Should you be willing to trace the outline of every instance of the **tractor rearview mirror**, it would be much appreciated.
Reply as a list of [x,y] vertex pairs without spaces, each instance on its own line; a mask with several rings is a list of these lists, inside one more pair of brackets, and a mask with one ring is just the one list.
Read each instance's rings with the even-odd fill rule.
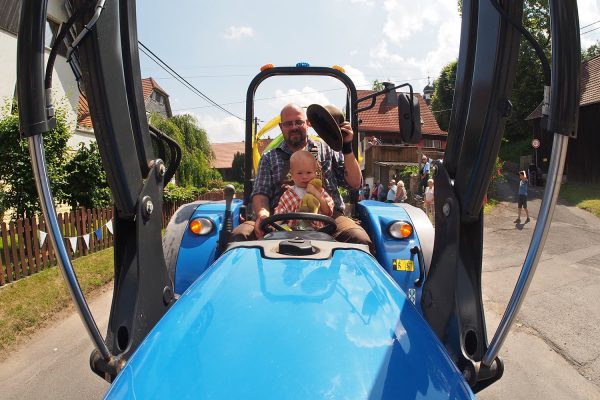
[[404,143],[413,144],[417,144],[421,139],[421,126],[420,107],[418,98],[407,93],[398,93],[398,105],[399,125],[401,138]]

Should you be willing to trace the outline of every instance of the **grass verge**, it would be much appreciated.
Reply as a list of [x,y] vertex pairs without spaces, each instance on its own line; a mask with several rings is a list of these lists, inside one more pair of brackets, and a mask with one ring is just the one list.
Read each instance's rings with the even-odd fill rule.
[[580,208],[590,212],[600,218],[600,184],[587,184],[576,182],[570,182],[562,185],[560,192],[560,197]]
[[[71,304],[71,298],[58,267],[53,267],[16,282],[0,288],[0,354],[5,354],[10,351],[19,340],[30,335],[53,319],[55,315]],[[73,261],[78,280],[84,293],[87,294],[111,281],[113,277],[113,248],[104,250]]]
[[486,215],[490,213],[493,209],[499,202],[494,198],[489,198],[487,203],[484,206],[484,215]]

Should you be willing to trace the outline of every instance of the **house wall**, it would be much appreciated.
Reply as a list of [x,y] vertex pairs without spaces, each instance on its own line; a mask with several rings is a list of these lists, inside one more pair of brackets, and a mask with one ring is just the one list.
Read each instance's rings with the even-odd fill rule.
[[[65,57],[58,55],[54,66],[53,77],[53,101],[56,107],[60,107],[67,111],[67,124],[74,137],[69,143],[87,142],[89,139],[89,135],[84,135],[79,138],[80,132],[75,131],[79,96],[78,88],[70,67],[66,61]],[[0,29],[0,72],[0,106],[11,100],[15,94],[16,76],[16,60],[17,38],[16,34]],[[66,15],[62,7],[62,1],[56,1],[50,0],[48,6],[48,18],[56,22],[60,22],[66,20]],[[47,60],[50,52],[50,48],[46,48],[45,55]],[[0,107],[0,113],[7,111]],[[8,3],[14,4],[14,1],[8,1]],[[16,23],[14,27],[16,30]]]
[[419,162],[418,148],[415,146],[377,145],[379,146],[373,146],[366,151],[365,156],[365,168],[364,176],[369,177],[375,177],[376,173],[374,166],[374,161],[401,162]]
[[158,102],[151,98],[148,98],[145,103],[146,111],[149,113],[156,113],[154,112],[161,114],[166,117],[168,117],[168,113],[165,104],[162,104]]
[[1,105],[3,105],[13,97],[15,91],[16,75],[16,49],[17,45],[16,36],[3,30],[0,30],[0,71],[3,71],[0,75],[0,97]]
[[[598,162],[598,152],[600,148],[600,103],[589,105],[580,108],[578,127],[578,137],[569,141],[565,166],[565,173],[568,179],[583,182],[591,182],[596,183],[600,182],[600,162]],[[533,137],[540,139],[540,147],[537,151],[538,167],[542,168],[543,172],[547,172],[551,154],[553,137],[547,133],[541,133],[539,125],[539,119],[535,119],[533,126]],[[535,150],[532,149],[532,154],[535,159]]]

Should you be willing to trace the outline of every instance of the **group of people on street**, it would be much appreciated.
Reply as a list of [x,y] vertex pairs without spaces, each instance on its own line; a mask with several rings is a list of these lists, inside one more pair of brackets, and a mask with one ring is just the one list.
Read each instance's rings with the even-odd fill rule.
[[388,184],[387,189],[382,182],[376,181],[372,189],[370,188],[369,184],[366,184],[361,191],[361,200],[376,200],[391,203],[402,203],[406,201],[408,197],[404,182],[400,179],[397,183],[395,179],[391,179]]
[[[288,104],[282,109],[280,126],[285,140],[278,147],[264,154],[260,161],[252,195],[252,206],[254,213],[254,220],[244,222],[234,230],[232,237],[233,241],[260,239],[265,235],[260,223],[272,213],[298,211],[306,195],[312,195],[315,212],[332,217],[336,222],[337,228],[332,237],[339,241],[366,244],[372,249],[372,242],[365,230],[350,218],[344,216],[344,202],[339,190],[340,185],[358,194],[358,200],[377,200],[390,203],[403,203],[408,199],[404,181],[391,179],[386,187],[383,182],[376,181],[371,189],[368,183],[363,186],[360,168],[352,150],[352,139],[354,134],[348,122],[340,123],[340,129],[343,135],[343,147],[341,152],[335,152],[323,142],[314,141],[307,136],[309,124],[304,109],[294,104]],[[423,155],[421,168],[419,172],[419,193],[423,195],[424,212],[435,222],[434,181],[430,176],[430,163],[428,157]],[[526,217],[525,224],[530,220],[527,205],[528,179],[525,171],[520,171],[520,178],[517,224],[521,222],[521,212],[524,208]]]

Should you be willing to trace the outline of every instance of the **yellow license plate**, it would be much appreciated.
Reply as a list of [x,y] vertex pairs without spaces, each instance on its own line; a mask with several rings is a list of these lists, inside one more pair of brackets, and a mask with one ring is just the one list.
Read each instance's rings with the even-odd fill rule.
[[397,259],[393,259],[393,269],[397,271],[402,271],[413,272],[414,270],[414,262],[411,260]]

